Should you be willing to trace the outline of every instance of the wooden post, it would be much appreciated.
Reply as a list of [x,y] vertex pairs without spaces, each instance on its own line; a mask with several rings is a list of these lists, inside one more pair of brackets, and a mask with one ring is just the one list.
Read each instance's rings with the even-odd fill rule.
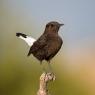
[[40,75],[40,80],[39,89],[37,93],[37,95],[50,95],[47,87],[48,82],[56,80],[55,79],[55,75],[52,73],[44,73],[46,72],[42,73],[41,77]]

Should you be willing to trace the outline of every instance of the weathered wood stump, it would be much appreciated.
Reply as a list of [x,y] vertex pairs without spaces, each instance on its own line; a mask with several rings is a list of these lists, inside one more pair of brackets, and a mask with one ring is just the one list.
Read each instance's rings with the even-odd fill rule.
[[44,72],[40,77],[40,82],[39,89],[37,93],[37,95],[50,95],[50,94],[47,87],[48,82],[56,80],[55,79],[55,75],[52,73],[46,73]]

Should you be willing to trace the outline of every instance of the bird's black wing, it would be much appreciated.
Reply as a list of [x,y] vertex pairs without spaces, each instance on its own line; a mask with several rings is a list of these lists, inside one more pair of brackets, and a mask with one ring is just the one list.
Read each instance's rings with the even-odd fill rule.
[[43,35],[35,42],[34,43],[31,47],[29,51],[28,56],[31,54],[33,54],[36,58],[40,60],[40,59],[44,59],[39,57],[43,57],[45,52],[43,49],[43,47],[47,44],[47,40],[46,35]]

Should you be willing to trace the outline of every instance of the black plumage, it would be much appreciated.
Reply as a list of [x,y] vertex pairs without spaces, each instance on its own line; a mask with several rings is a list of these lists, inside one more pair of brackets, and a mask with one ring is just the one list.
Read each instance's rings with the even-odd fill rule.
[[65,25],[63,24],[59,24],[58,22],[52,21],[54,22],[50,22],[47,24],[44,32],[37,41],[35,41],[33,45],[32,45],[28,54],[29,57],[31,53],[32,54],[41,62],[44,60],[48,61],[49,62],[57,53],[60,49],[62,45],[63,42],[61,38],[58,34],[58,33],[60,26]]
[[16,35],[17,37],[22,36],[22,37],[26,38],[27,35],[22,33],[16,33]]

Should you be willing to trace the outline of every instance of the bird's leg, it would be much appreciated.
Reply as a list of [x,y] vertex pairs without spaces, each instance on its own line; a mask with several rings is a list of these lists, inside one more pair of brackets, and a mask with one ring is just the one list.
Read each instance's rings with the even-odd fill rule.
[[49,60],[48,64],[48,68],[49,72],[54,72],[52,71],[52,67]]
[[42,61],[40,61],[40,64],[42,68],[43,72],[47,73],[47,71],[45,67],[46,66],[42,66]]
[[42,65],[42,61],[40,61],[40,65]]
[[47,73],[47,71],[45,67],[43,65],[42,70],[43,68],[43,72]]
[[43,73],[44,72],[48,73],[49,72],[53,73],[51,63],[50,65],[50,61],[49,60],[47,66],[45,65],[42,66],[42,60],[41,62],[40,60],[40,64],[42,67]]

